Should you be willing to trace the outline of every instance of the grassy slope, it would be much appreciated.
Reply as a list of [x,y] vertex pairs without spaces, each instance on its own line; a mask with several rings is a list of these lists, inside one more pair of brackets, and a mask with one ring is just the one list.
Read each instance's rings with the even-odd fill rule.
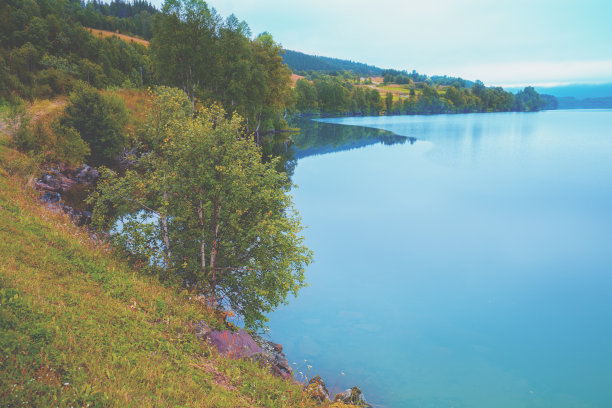
[[85,28],[88,30],[93,33],[93,34],[103,38],[106,37],[110,37],[115,36],[123,40],[123,41],[137,43],[143,45],[147,47],[149,46],[149,41],[136,37],[128,35],[110,31],[91,28]]
[[5,136],[0,138],[0,401],[2,406],[135,406],[262,407],[312,407],[320,405],[305,395],[299,385],[274,377],[254,363],[227,359],[218,355],[196,337],[189,327],[190,323],[201,320],[214,321],[214,316],[188,293],[165,287],[155,279],[135,272],[104,245],[92,242],[86,233],[72,225],[66,217],[42,206],[24,178],[10,173],[23,168],[13,163],[28,162],[22,155],[8,147]]

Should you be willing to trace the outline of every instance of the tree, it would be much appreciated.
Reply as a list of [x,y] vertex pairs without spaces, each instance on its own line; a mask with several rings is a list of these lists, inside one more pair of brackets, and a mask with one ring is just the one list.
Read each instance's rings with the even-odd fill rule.
[[542,109],[545,103],[537,92],[533,87],[525,87],[524,90],[517,92],[514,102],[514,109],[518,111],[536,111]]
[[265,314],[285,302],[289,293],[296,294],[304,285],[304,269],[311,259],[311,253],[303,244],[300,222],[288,194],[291,185],[286,175],[275,170],[276,160],[263,164],[260,150],[251,138],[244,134],[244,122],[238,115],[228,119],[226,113],[218,106],[196,110],[194,117],[188,113],[189,99],[184,93],[170,88],[160,88],[150,115],[142,131],[142,146],[149,150],[141,159],[138,171],[130,171],[122,178],[105,170],[97,197],[94,218],[96,224],[109,226],[122,217],[124,226],[116,239],[125,249],[144,258],[151,265],[164,265],[165,270],[178,276],[186,283],[201,290],[212,305],[228,307],[243,317],[247,327],[257,327],[267,320]]
[[377,115],[384,109],[384,103],[380,95],[380,92],[376,89],[366,88],[366,101],[370,108],[370,113]]
[[61,127],[74,128],[89,147],[90,151],[88,162],[95,166],[112,163],[125,144],[126,140],[125,127],[128,120],[127,110],[122,99],[112,94],[102,94],[95,89],[85,84],[80,84],[70,96],[70,102],[66,107],[64,116],[60,120]]
[[248,105],[247,96],[247,90],[251,82],[251,73],[253,69],[253,48],[248,36],[250,36],[250,30],[246,22],[238,20],[234,15],[230,15],[221,28],[217,46],[220,71],[215,79],[216,93],[225,110],[230,112],[237,110],[241,115],[245,115],[245,109]]
[[318,108],[318,99],[316,87],[309,81],[303,78],[297,80],[295,87],[296,101],[296,108],[301,112],[306,113],[310,113],[315,112]]
[[194,105],[196,97],[212,90],[206,87],[211,85],[217,68],[215,45],[219,20],[214,10],[210,10],[205,2],[201,0],[166,0],[161,12],[155,18],[153,30],[153,37],[150,43],[150,48],[158,76],[164,84],[180,87],[186,92]]
[[251,84],[247,90],[248,107],[246,110],[247,130],[258,134],[261,129],[263,123],[268,122],[263,131],[273,130],[273,119],[279,117],[286,106],[292,95],[291,85],[291,70],[283,62],[281,54],[283,52],[281,45],[274,42],[273,37],[265,31],[255,39],[252,44],[254,51],[254,58]]
[[387,92],[385,98],[385,107],[387,114],[391,114],[392,113],[393,101],[393,95],[391,92]]

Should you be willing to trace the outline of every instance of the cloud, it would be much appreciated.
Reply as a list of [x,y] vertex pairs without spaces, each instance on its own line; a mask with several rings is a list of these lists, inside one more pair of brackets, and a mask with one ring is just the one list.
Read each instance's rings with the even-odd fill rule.
[[534,61],[477,64],[454,68],[452,74],[469,79],[479,79],[489,85],[512,86],[536,85],[543,86],[555,86],[573,83],[607,83],[612,82],[612,60],[602,60],[598,61],[560,61],[554,62],[548,61],[532,62]]

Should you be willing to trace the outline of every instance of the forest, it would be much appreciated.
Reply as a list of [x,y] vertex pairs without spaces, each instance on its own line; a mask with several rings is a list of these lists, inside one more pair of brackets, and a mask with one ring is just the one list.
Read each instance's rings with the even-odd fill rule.
[[[96,2],[84,4],[75,0],[9,0],[0,8],[0,74],[0,96],[3,100],[47,98],[70,93],[79,80],[101,90],[109,87],[138,88],[156,85],[177,86],[184,90],[194,102],[196,98],[203,103],[214,101],[221,102],[227,112],[241,114],[247,121],[248,131],[262,132],[287,127],[282,116],[292,97],[289,67],[282,63],[281,48],[267,32],[253,37],[249,26],[232,15],[223,19],[203,1],[181,3],[168,0],[159,13],[146,2],[127,3],[118,0],[106,5]],[[120,30],[126,27],[127,32],[151,39],[150,47],[108,36],[101,38],[89,32],[86,27]]]
[[386,70],[381,77],[365,77],[346,71],[332,75],[315,71],[308,72],[305,77],[297,81],[295,89],[296,109],[303,115],[346,116],[459,113],[520,111],[529,112],[556,108],[556,99],[551,96],[538,94],[533,87],[527,87],[516,94],[505,91],[500,87],[487,87],[480,81],[473,82],[445,76],[428,76],[413,72]]

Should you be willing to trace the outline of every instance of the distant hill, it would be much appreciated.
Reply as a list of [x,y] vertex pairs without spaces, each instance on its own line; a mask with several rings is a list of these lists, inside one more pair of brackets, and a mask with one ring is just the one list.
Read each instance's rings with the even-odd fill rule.
[[606,84],[573,84],[564,86],[550,87],[536,87],[538,91],[553,95],[557,97],[559,109],[607,109],[612,108],[612,83]]
[[601,98],[612,97],[612,83],[606,84],[572,84],[563,86],[547,87],[536,87],[536,90],[541,93],[549,94],[559,98],[568,97],[572,97],[580,99],[595,98]]
[[558,104],[558,109],[612,109],[612,97],[607,97],[589,98],[579,99],[572,97],[561,97],[557,98]]
[[285,50],[283,57],[284,61],[294,72],[313,71],[327,72],[350,71],[366,76],[377,76],[382,74],[383,69],[374,66],[342,59],[319,56],[309,55],[301,52],[289,50]]
[[[606,84],[571,84],[567,85],[546,87],[542,86],[534,86],[534,87],[538,93],[552,95],[558,98],[574,98],[578,99],[603,98],[612,97],[612,83],[608,83]],[[505,87],[505,89],[514,92],[516,92],[523,89],[523,87]]]

